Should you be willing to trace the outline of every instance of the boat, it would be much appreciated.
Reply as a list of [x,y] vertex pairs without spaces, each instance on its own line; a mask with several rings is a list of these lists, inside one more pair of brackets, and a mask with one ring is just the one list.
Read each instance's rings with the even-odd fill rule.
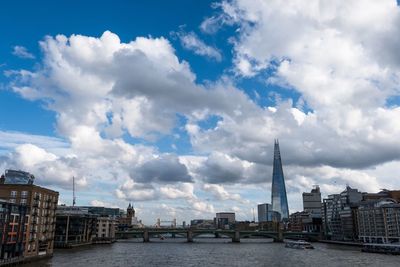
[[286,248],[303,249],[313,249],[315,248],[311,245],[312,244],[303,240],[299,240],[297,241],[287,241],[285,242],[285,246]]
[[363,246],[364,247],[360,250],[363,252],[378,253],[387,254],[400,255],[400,243],[364,243]]

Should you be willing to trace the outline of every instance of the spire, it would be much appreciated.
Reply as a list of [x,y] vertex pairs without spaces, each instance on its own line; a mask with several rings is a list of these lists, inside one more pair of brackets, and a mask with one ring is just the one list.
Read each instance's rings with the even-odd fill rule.
[[281,219],[288,219],[289,216],[288,211],[288,205],[286,191],[283,171],[278,139],[274,139],[274,148],[273,171],[272,183],[271,192],[272,190],[271,197],[272,210],[279,212],[281,215]]

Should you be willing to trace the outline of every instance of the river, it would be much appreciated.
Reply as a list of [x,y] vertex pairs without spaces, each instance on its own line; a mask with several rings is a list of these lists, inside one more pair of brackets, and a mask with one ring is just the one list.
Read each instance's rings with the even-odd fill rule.
[[87,267],[114,266],[203,266],[305,266],[321,266],[325,267],[334,266],[386,266],[400,266],[400,256],[365,253],[361,252],[359,247],[355,247],[318,243],[313,243],[315,250],[302,250],[285,248],[283,243],[274,243],[260,239],[242,239],[240,243],[231,243],[229,239],[198,238],[194,243],[186,243],[183,238],[161,240],[152,239],[150,243],[142,243],[139,239],[125,240],[109,245],[94,245],[72,249],[56,250],[52,258],[24,265],[24,266],[41,267],[51,266],[58,267],[70,266],[77,267],[83,266]]

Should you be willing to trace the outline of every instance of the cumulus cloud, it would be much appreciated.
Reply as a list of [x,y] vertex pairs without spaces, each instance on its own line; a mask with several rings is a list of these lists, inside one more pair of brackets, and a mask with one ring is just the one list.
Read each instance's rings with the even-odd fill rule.
[[28,49],[23,46],[18,46],[18,45],[13,47],[13,51],[12,54],[18,57],[28,59],[33,59],[36,57],[33,54],[28,51]]
[[192,177],[188,174],[188,170],[184,164],[180,163],[178,158],[174,156],[170,155],[166,155],[159,158],[154,159],[146,162],[131,172],[131,176],[135,178],[135,180],[142,183],[159,182],[163,183],[184,182],[192,182]]
[[204,184],[203,188],[204,188],[205,191],[210,192],[216,197],[216,199],[224,201],[227,200],[231,200],[238,201],[242,203],[249,203],[249,201],[243,200],[240,194],[234,193],[230,193],[227,191],[225,189],[222,185],[212,184]]
[[[290,199],[294,200],[300,191],[309,191],[313,184],[319,184],[324,192],[338,192],[348,183],[364,190],[374,191],[381,187],[400,185],[386,177],[383,181],[370,169],[400,160],[399,125],[400,108],[396,105],[387,106],[386,101],[393,96],[398,96],[399,69],[397,52],[399,11],[394,1],[336,2],[310,1],[305,9],[302,2],[236,0],[215,5],[223,11],[206,19],[201,27],[205,32],[216,33],[218,26],[231,25],[237,29],[233,41],[233,64],[237,75],[263,80],[268,90],[279,87],[286,93],[284,97],[276,97],[269,107],[260,106],[235,85],[235,78],[224,77],[206,84],[199,84],[188,63],[178,57],[169,41],[165,38],[139,37],[128,43],[121,42],[116,34],[105,32],[100,38],[80,35],[47,37],[40,43],[43,53],[43,61],[33,70],[17,70],[9,73],[16,79],[9,86],[25,99],[45,101],[46,107],[57,114],[56,130],[68,145],[70,155],[62,154],[42,145],[39,141],[15,142],[3,134],[3,146],[13,150],[6,164],[26,166],[46,177],[55,176],[65,186],[76,172],[82,179],[82,184],[96,183],[97,176],[113,185],[114,194],[120,201],[166,201],[174,214],[181,215],[178,202],[195,213],[206,212],[210,214],[221,207],[203,200],[200,196],[211,194],[216,198],[237,202],[237,210],[245,211],[242,192],[228,190],[226,186],[251,185],[259,188],[270,182],[272,170],[273,139],[279,137]],[[175,156],[159,152],[154,141],[165,135],[171,135],[177,126],[187,134],[193,150],[192,155]],[[205,43],[194,36],[188,44],[205,54],[211,51],[198,49]],[[21,149],[28,149],[39,155],[36,160],[21,157]],[[209,127],[201,126],[216,117],[217,121]],[[28,142],[37,147],[18,147]],[[382,44],[388,44],[387,49],[382,49]]]

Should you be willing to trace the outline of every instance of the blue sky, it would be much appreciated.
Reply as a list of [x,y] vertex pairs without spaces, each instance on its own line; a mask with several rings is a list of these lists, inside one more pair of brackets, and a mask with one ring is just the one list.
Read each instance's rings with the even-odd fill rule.
[[259,203],[269,202],[272,167],[273,140],[279,137],[287,184],[290,211],[301,210],[301,192],[310,190],[314,184],[319,184],[324,195],[340,192],[348,184],[363,191],[372,191],[400,186],[391,173],[399,167],[399,96],[400,59],[397,52],[399,45],[399,8],[396,1],[339,1],[332,3],[316,0],[306,4],[289,1],[235,1],[98,1],[2,1],[0,11],[0,104],[0,167],[23,169],[36,174],[38,183],[61,192],[60,202],[70,204],[71,177],[76,175],[78,183],[78,204],[125,207],[130,202],[134,202],[140,218],[149,223],[160,217],[176,217],[181,220],[197,217],[211,218],[216,211],[235,211],[240,219],[252,219],[252,209]]

